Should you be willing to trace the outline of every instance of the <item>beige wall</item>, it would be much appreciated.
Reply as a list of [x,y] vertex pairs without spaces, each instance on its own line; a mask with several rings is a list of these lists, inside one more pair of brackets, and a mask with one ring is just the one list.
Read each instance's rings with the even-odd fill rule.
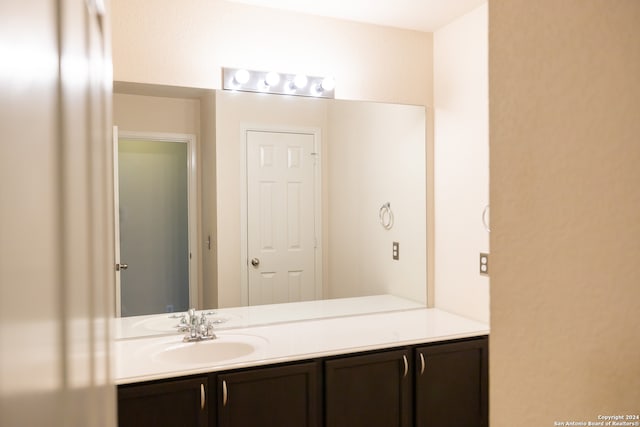
[[[423,107],[391,104],[337,101],[330,104],[328,110],[329,129],[326,133],[324,165],[328,198],[326,196],[327,233],[325,246],[328,250],[326,264],[326,296],[331,298],[383,294],[391,294],[426,304],[426,226],[425,145],[425,111]],[[379,224],[379,209],[386,202],[390,203],[394,218],[394,226],[387,231]],[[399,260],[392,260],[392,245],[394,241],[399,243]]]
[[200,97],[201,149],[201,206],[201,217],[202,231],[201,235],[202,261],[202,275],[203,291],[200,308],[209,308],[218,307],[218,294],[217,289],[218,285],[217,242],[217,219],[216,204],[217,194],[216,167],[215,120],[210,119],[216,115],[215,91],[208,91]]
[[489,322],[489,277],[479,275],[479,252],[489,252],[489,235],[483,226],[481,219],[483,210],[489,202],[488,65],[488,40],[487,5],[484,4],[434,33],[435,163],[434,178],[436,231],[435,236],[435,306],[440,308],[485,322]]
[[491,0],[489,4],[490,66],[490,125],[492,230],[490,408],[492,426],[551,426],[556,421],[597,421],[598,415],[637,414],[640,410],[640,182],[640,84],[640,2],[633,0],[542,0]]
[[424,105],[432,105],[432,35],[428,33],[395,29],[250,6],[218,0],[188,0],[177,2],[170,0],[113,0],[113,44],[114,80],[216,89],[221,88],[221,67],[225,66],[305,73],[315,75],[333,75],[336,79],[336,97],[346,99],[361,99]]
[[115,93],[113,97],[113,123],[121,131],[181,133],[192,134],[196,135],[196,139],[199,140],[200,130],[200,99],[168,97],[147,96],[132,94]]

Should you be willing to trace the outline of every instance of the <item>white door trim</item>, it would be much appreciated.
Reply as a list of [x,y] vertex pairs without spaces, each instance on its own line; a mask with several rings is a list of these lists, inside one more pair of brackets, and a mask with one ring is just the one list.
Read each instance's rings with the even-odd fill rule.
[[[113,138],[114,148],[114,195],[115,201],[114,205],[116,244],[116,263],[120,263],[119,244],[119,199],[117,154],[119,139],[139,140],[163,142],[178,142],[187,144],[188,166],[188,232],[189,264],[189,307],[199,308],[199,276],[198,227],[197,202],[198,186],[197,179],[196,136],[192,134],[129,131],[119,130],[115,125]],[[120,289],[120,283],[119,274],[116,274],[116,315],[121,316]]]
[[321,129],[314,127],[290,127],[248,124],[241,124],[240,141],[241,154],[240,159],[240,186],[240,200],[241,204],[240,215],[240,240],[241,302],[243,306],[247,306],[249,302],[249,287],[248,237],[247,226],[248,216],[247,207],[248,203],[247,154],[247,133],[251,131],[282,133],[290,133],[312,135],[314,139],[314,148],[316,160],[314,170],[314,209],[315,259],[315,299],[322,299],[322,186],[322,165],[320,152],[322,154]]

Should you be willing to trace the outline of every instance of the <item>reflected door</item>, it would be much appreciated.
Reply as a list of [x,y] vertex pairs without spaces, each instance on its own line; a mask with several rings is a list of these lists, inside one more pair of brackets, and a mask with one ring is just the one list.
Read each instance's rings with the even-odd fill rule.
[[247,131],[247,213],[248,295],[249,305],[280,303],[316,299],[316,260],[314,166],[316,162],[314,150],[314,134],[255,131]]
[[162,312],[185,311],[189,309],[189,288],[188,181],[188,145],[183,142],[135,140],[120,138],[118,142],[118,191],[120,291],[120,316],[144,315]]

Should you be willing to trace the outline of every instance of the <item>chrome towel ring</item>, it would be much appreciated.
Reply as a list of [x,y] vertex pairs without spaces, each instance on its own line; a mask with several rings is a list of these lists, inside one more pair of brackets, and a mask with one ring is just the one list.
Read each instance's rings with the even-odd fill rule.
[[394,216],[390,206],[390,202],[386,202],[386,203],[382,205],[379,211],[379,217],[380,223],[384,229],[389,230],[393,227],[394,223]]
[[484,209],[482,213],[482,222],[485,229],[488,233],[490,233],[489,216],[490,206],[491,205],[487,204]]

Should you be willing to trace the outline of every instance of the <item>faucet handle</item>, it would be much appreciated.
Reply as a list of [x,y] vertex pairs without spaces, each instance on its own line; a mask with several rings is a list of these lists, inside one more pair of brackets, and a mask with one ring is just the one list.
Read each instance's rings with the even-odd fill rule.
[[215,333],[214,332],[214,327],[212,323],[209,323],[207,326],[207,336],[211,337],[212,339],[216,339],[217,337]]
[[184,329],[187,333],[183,339],[183,341],[188,342],[215,339],[216,336],[213,331],[213,322],[207,320],[207,313],[201,311],[199,315],[197,315],[195,308],[188,309],[188,323]]
[[209,339],[216,339],[217,337],[214,332],[214,325],[212,321],[207,321],[203,323],[204,329],[204,335]]
[[188,324],[193,325],[195,325],[197,321],[196,312],[197,311],[193,308],[190,308],[187,313],[188,317]]

